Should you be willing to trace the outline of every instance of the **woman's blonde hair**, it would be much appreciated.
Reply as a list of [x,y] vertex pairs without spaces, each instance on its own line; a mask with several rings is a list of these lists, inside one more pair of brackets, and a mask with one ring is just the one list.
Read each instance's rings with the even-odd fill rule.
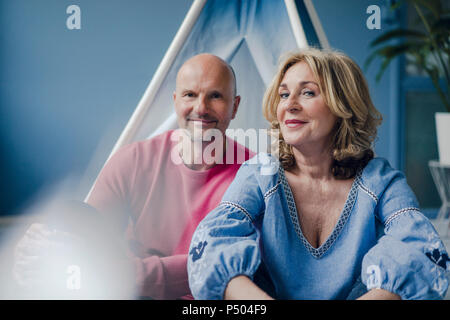
[[[353,177],[359,168],[363,168],[374,156],[372,145],[377,133],[377,126],[381,124],[382,117],[372,102],[367,83],[361,70],[355,62],[345,54],[332,50],[323,50],[310,48],[293,53],[289,53],[283,57],[275,76],[265,93],[263,101],[263,113],[265,117],[271,124],[272,129],[280,129],[276,113],[280,98],[278,91],[285,74],[290,67],[299,62],[305,62],[310,68],[318,81],[319,88],[325,103],[333,114],[338,118],[333,136],[332,149],[333,164],[331,169],[334,176],[340,179],[347,179]],[[293,169],[296,165],[291,146],[286,144],[280,131],[279,142],[279,159],[284,169]]]

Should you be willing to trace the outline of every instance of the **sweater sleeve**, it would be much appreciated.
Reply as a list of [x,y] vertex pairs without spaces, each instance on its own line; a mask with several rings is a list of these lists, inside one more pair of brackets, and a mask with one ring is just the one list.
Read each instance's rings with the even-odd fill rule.
[[119,149],[107,162],[100,172],[88,198],[87,203],[96,208],[100,213],[104,215],[106,219],[115,226],[123,233],[128,225],[129,219],[131,215],[130,200],[130,195],[134,182],[136,173],[137,151],[135,144],[131,144]]
[[[137,170],[137,149],[135,144],[131,144],[121,149],[112,156],[101,171],[87,202],[103,214],[108,221],[112,221],[117,228],[118,232],[123,235],[129,223],[132,212],[130,203],[133,196],[132,192]],[[134,253],[129,243],[127,250],[127,255],[134,267],[135,277],[137,290],[137,294],[141,296],[150,297],[154,299],[175,299],[190,294],[186,266],[187,255],[177,255],[161,257],[160,255],[151,255],[143,258]]]
[[226,286],[231,279],[239,275],[245,275],[252,279],[260,263],[259,240],[259,235],[254,223],[264,208],[264,201],[251,164],[244,163],[239,170],[234,180],[227,190],[219,206],[207,215],[197,228],[194,234],[189,251],[188,268],[189,283],[193,296],[197,299],[223,299]]
[[384,234],[380,236],[376,245],[370,249],[363,259],[362,268],[362,280],[369,290],[373,288],[381,288],[399,295],[403,299],[441,299],[445,296],[448,286],[448,276],[449,260],[447,252],[438,234],[428,219],[421,213],[416,199],[412,191],[409,187],[403,174],[397,172],[392,178],[380,199],[376,211],[376,216],[384,225]]
[[152,256],[143,259],[133,256],[136,274],[136,283],[139,289],[139,295],[145,297],[150,297],[153,299],[176,299],[190,294],[186,265],[187,261],[187,254],[182,254],[164,257]]

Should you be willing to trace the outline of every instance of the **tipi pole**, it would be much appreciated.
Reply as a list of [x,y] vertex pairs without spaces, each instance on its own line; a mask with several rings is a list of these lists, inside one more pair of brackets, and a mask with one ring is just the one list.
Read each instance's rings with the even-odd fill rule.
[[308,47],[308,43],[306,37],[305,32],[302,25],[295,1],[296,0],[285,0],[285,4],[286,8],[288,14],[292,29],[298,48],[306,48]]
[[330,49],[330,45],[328,41],[327,37],[324,31],[320,20],[318,15],[312,2],[312,0],[304,0],[304,3],[307,10],[312,23],[318,38],[321,46],[324,49]]
[[[127,124],[124,130],[121,134],[113,149],[105,163],[107,162],[110,158],[118,149],[132,140],[137,130],[140,126],[146,114],[169,70],[178,54],[183,46],[200,14],[207,0],[195,0],[188,12],[184,20],[156,71],[149,85]],[[94,183],[84,201],[87,202],[89,198],[95,183]]]

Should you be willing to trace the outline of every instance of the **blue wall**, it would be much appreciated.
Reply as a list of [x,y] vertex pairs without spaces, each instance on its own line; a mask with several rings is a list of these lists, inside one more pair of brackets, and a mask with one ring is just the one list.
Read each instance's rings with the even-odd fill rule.
[[[363,68],[366,59],[370,52],[369,47],[370,42],[393,26],[384,20],[393,15],[383,5],[388,1],[358,0],[330,1],[326,0],[315,0],[314,3],[319,16],[321,18],[324,30],[328,37],[331,46],[345,52],[351,57]],[[399,64],[396,60],[385,72],[379,83],[374,80],[380,65],[376,59],[367,70],[363,69],[368,82],[374,104],[382,114],[384,119],[378,134],[378,141],[376,145],[376,150],[377,155],[387,158],[394,167],[401,169],[403,165],[402,160],[403,153],[402,132],[403,123],[400,97],[398,95],[400,91],[400,79]],[[382,18],[381,29],[369,30],[366,26],[366,21],[369,16],[366,12],[367,7],[371,5],[377,5],[382,9],[381,14]]]
[[[48,186],[71,173],[83,173],[105,132],[112,132],[103,143],[111,148],[137,104],[190,6],[191,1],[105,0],[38,0],[0,0],[0,106],[1,176],[0,214],[12,214],[41,188]],[[81,30],[68,30],[66,26],[66,7],[75,3],[81,7]]]
[[[69,173],[83,174],[100,143],[104,148],[99,157],[105,158],[127,122],[181,23],[192,2],[185,0],[152,1],[148,0],[0,0],[0,215],[16,213],[44,187],[51,185]],[[332,46],[344,51],[362,65],[368,54],[368,43],[386,29],[382,23],[382,30],[367,30],[366,25],[366,8],[372,4],[383,5],[384,1],[347,0],[343,1],[315,0],[316,8]],[[377,69],[376,63],[366,72],[375,104],[384,115],[385,121],[381,129],[376,150],[379,155],[387,157],[395,167],[399,167],[398,129],[396,87],[396,70],[391,68],[378,84],[373,80]],[[82,30],[67,30],[66,25],[66,9],[71,3],[81,7]]]

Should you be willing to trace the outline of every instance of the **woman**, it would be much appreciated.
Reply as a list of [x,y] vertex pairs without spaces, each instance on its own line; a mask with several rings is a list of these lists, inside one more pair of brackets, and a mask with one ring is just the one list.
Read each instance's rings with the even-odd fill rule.
[[190,288],[196,299],[344,299],[348,298],[375,299],[443,299],[449,284],[445,274],[448,265],[448,256],[438,235],[428,220],[421,214],[415,197],[402,173],[391,168],[386,160],[374,157],[372,146],[381,117],[371,101],[367,84],[360,69],[349,57],[337,52],[310,49],[286,56],[265,95],[263,106],[265,116],[274,129],[280,129],[280,146],[278,155],[259,154],[256,161],[244,163],[218,206],[199,225],[192,239],[188,264]]

